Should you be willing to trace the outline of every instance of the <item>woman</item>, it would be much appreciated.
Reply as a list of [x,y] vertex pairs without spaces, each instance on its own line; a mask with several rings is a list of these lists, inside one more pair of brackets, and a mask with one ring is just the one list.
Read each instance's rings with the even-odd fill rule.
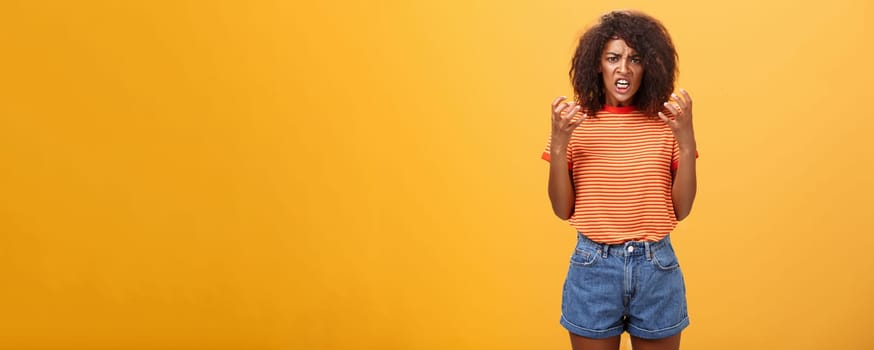
[[543,158],[550,163],[548,191],[554,213],[577,230],[577,242],[563,290],[561,324],[569,331],[573,349],[618,349],[621,332],[629,331],[634,349],[679,349],[680,332],[689,325],[683,278],[668,234],[690,213],[696,192],[696,146],[692,123],[692,100],[686,90],[680,89],[680,96],[672,93],[676,74],[677,55],[669,35],[660,22],[640,12],[615,11],[603,15],[598,23],[583,34],[573,58],[570,73],[577,103],[567,102],[565,97],[557,97],[552,104],[552,132]]

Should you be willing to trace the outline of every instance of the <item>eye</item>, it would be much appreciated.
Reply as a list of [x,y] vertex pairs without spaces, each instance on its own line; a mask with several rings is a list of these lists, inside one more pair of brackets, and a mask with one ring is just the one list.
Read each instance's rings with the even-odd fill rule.
[[609,56],[608,58],[607,56],[607,61],[613,63],[617,62],[618,61],[618,57],[614,56]]
[[633,57],[631,60],[631,62],[637,64],[641,63],[641,61],[640,57]]

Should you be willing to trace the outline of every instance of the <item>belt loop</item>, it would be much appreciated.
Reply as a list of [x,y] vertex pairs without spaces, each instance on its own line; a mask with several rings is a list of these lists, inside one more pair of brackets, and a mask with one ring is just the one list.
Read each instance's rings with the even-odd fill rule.
[[647,262],[652,260],[652,251],[651,242],[647,241],[645,243],[644,241],[645,248],[645,252]]
[[608,256],[608,252],[610,248],[609,244],[602,244],[601,248],[602,250],[602,258],[607,258]]

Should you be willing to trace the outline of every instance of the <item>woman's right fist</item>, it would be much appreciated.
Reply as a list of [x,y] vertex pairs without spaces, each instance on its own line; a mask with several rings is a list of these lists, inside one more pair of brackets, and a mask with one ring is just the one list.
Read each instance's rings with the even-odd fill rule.
[[564,102],[567,98],[564,96],[558,96],[552,103],[551,107],[552,117],[552,127],[551,138],[553,145],[558,146],[566,147],[575,128],[579,126],[584,120],[588,118],[588,115],[584,113],[577,121],[573,120],[582,107],[575,103]]

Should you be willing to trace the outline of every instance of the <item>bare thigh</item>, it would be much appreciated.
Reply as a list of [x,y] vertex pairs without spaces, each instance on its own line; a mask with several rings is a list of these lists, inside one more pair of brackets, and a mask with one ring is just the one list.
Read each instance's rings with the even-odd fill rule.
[[675,334],[677,335],[659,339],[644,339],[631,336],[632,348],[635,350],[679,350],[680,344],[680,338],[681,334]]
[[571,343],[573,350],[618,350],[620,343],[620,336],[610,337],[611,338],[597,339],[587,338],[570,333]]

